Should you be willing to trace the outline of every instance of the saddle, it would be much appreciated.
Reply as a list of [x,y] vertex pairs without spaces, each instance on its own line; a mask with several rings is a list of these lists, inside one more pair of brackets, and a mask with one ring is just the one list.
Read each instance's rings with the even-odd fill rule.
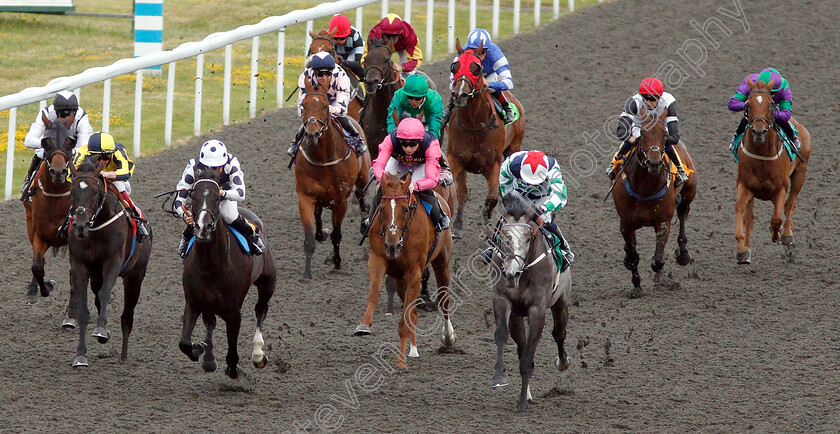
[[[253,250],[250,243],[248,239],[236,229],[230,225],[226,223],[227,228],[234,236],[243,252],[249,255],[253,255]],[[191,235],[188,243],[185,255],[189,253],[193,246],[195,242],[195,236]],[[248,223],[253,229],[258,234],[258,229],[252,222],[248,221]]]
[[[633,155],[631,154],[637,150],[635,145],[631,149],[625,156],[625,158],[619,159],[615,159],[618,155],[617,150],[614,154],[612,163],[613,165],[613,170],[615,173],[619,173],[619,168],[623,165],[628,155]],[[669,170],[671,174],[671,178],[672,182],[676,180],[678,171],[676,165],[672,162],[670,160],[667,155],[664,156],[666,164],[668,164]],[[677,152],[677,156],[680,161],[679,162],[687,176],[695,171],[688,167],[682,162],[681,158]]]
[[[521,116],[520,112],[518,108],[514,103],[508,102],[513,114],[513,117],[510,123],[505,123],[505,125],[509,125],[518,120]],[[500,118],[504,120],[505,116],[505,113],[499,101],[491,96],[491,99],[496,110],[496,111]]]

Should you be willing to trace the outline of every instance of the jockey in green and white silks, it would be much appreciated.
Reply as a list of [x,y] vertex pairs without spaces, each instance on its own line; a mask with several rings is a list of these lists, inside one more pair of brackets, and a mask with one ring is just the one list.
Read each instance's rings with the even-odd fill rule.
[[[507,158],[501,165],[499,180],[500,193],[503,197],[513,191],[517,191],[532,202],[535,209],[543,223],[543,228],[557,237],[561,243],[560,247],[567,264],[571,264],[574,259],[574,255],[571,251],[557,224],[552,221],[552,215],[554,211],[565,206],[568,198],[567,188],[563,181],[559,166],[554,158],[548,156],[542,152],[533,150],[516,152]],[[495,246],[485,250],[484,260],[489,263]]]

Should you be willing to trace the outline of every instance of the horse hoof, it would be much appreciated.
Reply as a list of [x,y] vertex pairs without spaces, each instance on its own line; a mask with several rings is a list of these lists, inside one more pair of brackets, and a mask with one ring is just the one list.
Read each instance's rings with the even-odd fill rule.
[[691,256],[690,254],[687,250],[684,255],[680,253],[679,249],[678,248],[675,252],[675,258],[677,263],[681,266],[685,266],[691,263]]
[[743,252],[739,252],[736,257],[738,265],[739,264],[751,264],[751,251],[752,250],[748,249],[747,250]]
[[61,325],[62,328],[66,330],[74,330],[77,328],[77,324],[76,320],[68,317],[65,317]]
[[561,366],[560,360],[559,356],[555,358],[554,363],[555,367],[561,372],[562,372],[568,369],[571,363],[571,358],[567,356],[565,357],[564,362]]
[[651,268],[655,273],[659,273],[664,267],[665,263],[664,261],[652,261],[651,264]]
[[305,273],[304,271],[303,277],[306,279],[310,279],[311,281],[312,277],[311,272],[306,271]]
[[233,368],[229,366],[225,368],[225,373],[228,377],[232,379],[236,379],[240,376],[242,372],[240,367],[238,365]]
[[791,235],[782,235],[781,238],[782,245],[789,246],[793,245],[793,236]]
[[106,344],[110,338],[110,332],[103,327],[96,327],[92,333],[91,336],[97,339],[100,344]]
[[38,304],[38,298],[34,295],[28,295],[24,297],[24,306],[33,306]]
[[367,336],[372,334],[372,332],[369,326],[365,325],[361,324],[363,325],[358,325],[353,334],[353,336]]
[[458,229],[451,228],[451,234],[453,239],[461,239],[462,235],[461,236],[461,231],[462,230]]
[[444,334],[441,339],[442,341],[442,345],[447,348],[453,348],[455,344],[457,339],[457,335],[453,334],[451,337],[448,337]]
[[217,368],[217,364],[215,360],[204,360],[201,365],[204,372],[208,373],[215,372]]
[[261,361],[253,361],[255,368],[259,369],[263,369],[268,363],[268,357],[264,355]]
[[641,287],[635,287],[629,291],[629,297],[632,299],[640,298],[642,295],[642,291]]
[[504,375],[500,376],[502,377],[492,379],[491,384],[490,383],[491,388],[498,388],[507,386],[509,383],[507,377]]
[[78,357],[74,358],[72,366],[75,367],[87,367],[89,366],[88,359],[84,356],[76,356]]
[[48,297],[53,290],[56,282],[54,280],[50,280],[45,282],[45,288],[41,289],[40,294],[43,297]]

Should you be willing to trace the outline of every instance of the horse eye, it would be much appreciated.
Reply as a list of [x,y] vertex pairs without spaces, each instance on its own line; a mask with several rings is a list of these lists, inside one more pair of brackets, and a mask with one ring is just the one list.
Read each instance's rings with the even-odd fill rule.
[[459,64],[457,61],[452,64],[450,69],[453,74],[459,69]]

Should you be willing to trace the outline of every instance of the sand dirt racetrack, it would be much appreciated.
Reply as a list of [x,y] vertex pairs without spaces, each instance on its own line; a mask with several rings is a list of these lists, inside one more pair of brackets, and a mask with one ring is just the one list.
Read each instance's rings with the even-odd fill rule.
[[[574,364],[562,375],[551,365],[556,354],[549,330],[542,336],[531,385],[536,400],[525,417],[514,417],[519,380],[512,341],[505,355],[511,386],[500,389],[489,388],[495,354],[490,306],[491,292],[481,281],[465,277],[460,283],[470,290],[452,319],[459,337],[455,352],[441,355],[438,333],[419,339],[421,358],[410,360],[407,372],[377,371],[365,391],[357,380],[381,344],[397,342],[396,320],[377,309],[372,337],[350,337],[363,312],[367,285],[365,252],[357,246],[358,208],[348,214],[343,247],[344,269],[335,272],[321,262],[330,252],[329,243],[317,247],[312,281],[301,281],[303,253],[292,171],[285,169],[285,147],[299,122],[289,108],[213,133],[158,156],[138,160],[133,195],[152,215],[156,239],[131,338],[128,363],[118,361],[122,291],[116,289],[109,322],[115,339],[105,345],[89,342],[90,368],[71,369],[77,336],[58,327],[69,295],[67,257],[48,258],[47,275],[58,282],[54,295],[27,309],[21,304],[31,270],[23,208],[17,200],[0,204],[0,240],[2,264],[0,303],[0,431],[193,432],[274,432],[336,428],[341,432],[568,431],[835,431],[840,420],[840,342],[837,235],[839,187],[837,181],[838,100],[836,47],[840,46],[840,10],[834,2],[620,0],[586,9],[531,33],[500,43],[512,66],[518,96],[529,116],[523,147],[544,149],[560,161],[571,193],[567,207],[555,215],[577,254],[566,348]],[[183,302],[180,261],[175,252],[182,224],[161,212],[152,195],[173,188],[185,164],[207,137],[222,139],[243,163],[249,194],[245,205],[258,213],[269,228],[270,245],[279,263],[278,286],[267,317],[265,334],[271,365],[259,372],[247,361],[254,329],[254,290],[247,299],[239,345],[245,377],[232,382],[219,371],[207,375],[178,350]],[[685,81],[673,92],[678,100],[682,135],[697,163],[701,186],[689,218],[688,237],[693,264],[680,269],[670,255],[676,244],[672,234],[662,281],[655,285],[646,260],[653,252],[653,231],[641,232],[644,296],[629,300],[630,274],[622,265],[622,245],[614,206],[601,200],[609,185],[602,171],[613,146],[604,136],[603,123],[619,111],[640,80],[670,61],[685,73]],[[795,218],[795,261],[791,263],[769,237],[770,206],[757,204],[752,266],[736,266],[734,230],[735,165],[726,148],[738,118],[725,104],[745,75],[773,64],[790,81],[794,94],[794,116],[810,129],[814,152]],[[479,210],[486,188],[480,176],[471,176],[465,237],[456,243],[453,275],[481,245]],[[599,159],[589,175],[571,170],[569,157],[583,148]],[[727,28],[708,27],[717,47],[690,26],[691,19],[701,24],[715,16]],[[444,83],[447,63],[423,65],[438,84]],[[677,52],[692,38],[706,50],[687,46],[686,57],[706,60],[695,68]],[[216,334],[217,355],[227,350],[221,321]],[[748,26],[718,8],[733,12],[740,3]],[[595,135],[604,151],[585,143],[584,134]],[[423,314],[420,326],[431,324],[432,314]],[[578,170],[593,163],[580,156]]]

